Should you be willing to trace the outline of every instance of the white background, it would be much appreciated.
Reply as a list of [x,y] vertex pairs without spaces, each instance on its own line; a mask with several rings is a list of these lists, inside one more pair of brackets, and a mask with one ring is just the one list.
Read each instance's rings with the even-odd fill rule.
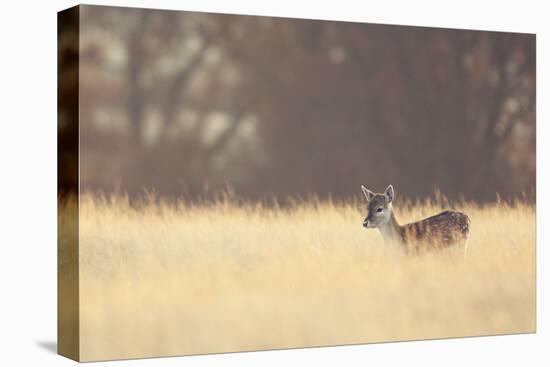
[[[76,364],[54,353],[56,336],[56,12],[78,3],[72,1],[49,0],[3,2],[0,14],[0,209],[0,366],[62,366]],[[548,215],[550,204],[543,188],[549,188],[548,160],[548,106],[543,103],[549,100],[549,39],[548,14],[543,1],[426,1],[333,1],[328,3],[273,0],[265,1],[242,0],[224,1],[195,0],[179,1],[120,1],[99,1],[95,4],[117,5],[323,19],[491,30],[501,30],[537,33],[537,95],[537,131],[538,281],[537,334],[382,344],[199,356],[95,363],[99,366],[110,364],[121,366],[203,366],[216,365],[239,366],[274,365],[355,365],[458,366],[485,365],[490,366],[549,365],[549,339],[548,296],[548,253],[543,247],[549,244]]]

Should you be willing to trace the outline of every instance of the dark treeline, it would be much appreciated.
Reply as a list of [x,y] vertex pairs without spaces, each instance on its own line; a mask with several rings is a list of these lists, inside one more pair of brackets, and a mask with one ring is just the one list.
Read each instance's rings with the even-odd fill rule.
[[80,13],[80,104],[81,190],[123,191],[134,195],[150,188],[161,195],[195,197],[231,186],[239,196],[251,199],[313,194],[341,198],[360,194],[360,183],[380,192],[391,182],[401,195],[412,198],[430,195],[436,187],[451,199],[494,201],[496,192],[504,198],[533,192],[535,183],[535,35],[261,17],[84,6]]

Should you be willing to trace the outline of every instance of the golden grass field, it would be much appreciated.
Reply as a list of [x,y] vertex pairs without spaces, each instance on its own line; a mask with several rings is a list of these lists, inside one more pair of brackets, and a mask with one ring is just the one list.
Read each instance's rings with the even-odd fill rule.
[[[263,206],[259,204],[236,204],[230,200],[198,205],[165,203],[153,200],[132,206],[124,196],[102,198],[85,195],[80,200],[80,351],[82,360],[110,359],[346,344],[498,334],[535,332],[535,206],[519,202],[479,205],[465,202],[452,207],[466,213],[472,219],[467,254],[446,252],[408,258],[399,249],[384,243],[378,231],[361,227],[364,213],[360,202],[339,203],[311,200],[284,208]],[[401,223],[422,218],[444,209],[441,205],[428,202],[414,204],[398,202],[393,206]]]

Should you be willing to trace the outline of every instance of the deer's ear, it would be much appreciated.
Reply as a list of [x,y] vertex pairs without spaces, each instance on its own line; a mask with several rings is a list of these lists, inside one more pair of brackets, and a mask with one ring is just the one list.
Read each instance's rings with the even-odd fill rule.
[[386,199],[387,202],[390,203],[393,201],[395,194],[394,195],[394,190],[392,185],[389,185],[386,189],[384,193],[384,195]]
[[375,195],[375,193],[369,190],[363,185],[361,185],[361,188],[364,195],[367,201],[367,202],[371,200]]

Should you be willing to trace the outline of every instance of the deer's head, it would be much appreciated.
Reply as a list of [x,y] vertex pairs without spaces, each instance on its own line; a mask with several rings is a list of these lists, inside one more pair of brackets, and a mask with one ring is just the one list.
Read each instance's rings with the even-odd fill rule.
[[367,201],[367,213],[362,225],[366,228],[375,228],[383,226],[387,224],[391,221],[392,210],[392,206],[391,204],[394,198],[394,190],[392,185],[389,185],[386,189],[383,194],[372,192],[362,185],[361,188]]

